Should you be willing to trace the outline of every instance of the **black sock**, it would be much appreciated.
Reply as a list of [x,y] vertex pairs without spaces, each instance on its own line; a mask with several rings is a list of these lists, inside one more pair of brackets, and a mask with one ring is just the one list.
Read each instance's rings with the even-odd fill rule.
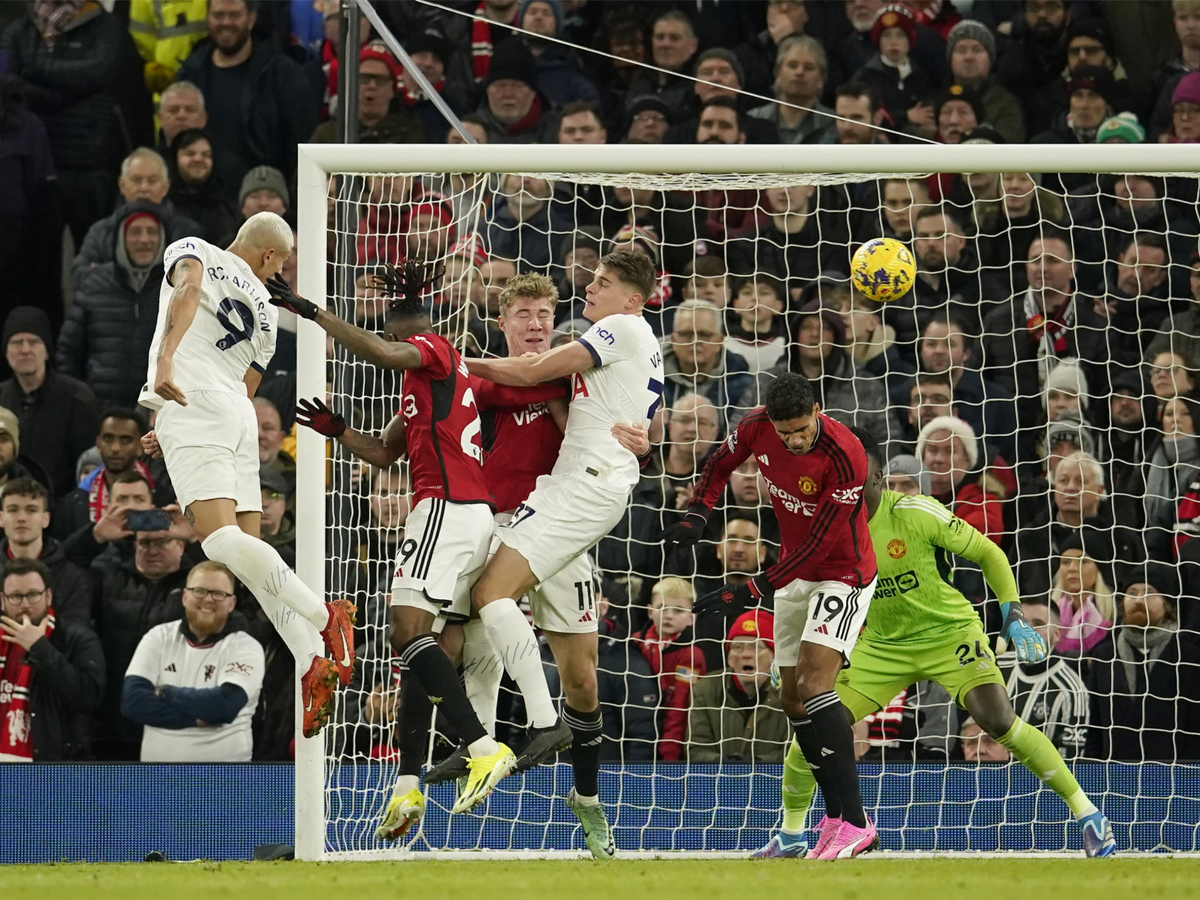
[[431,704],[436,705],[462,739],[469,744],[488,735],[473,711],[461,682],[459,673],[431,634],[426,633],[413,638],[398,649],[398,653],[401,663],[419,683]]
[[399,774],[419,776],[428,753],[430,732],[429,728],[433,707],[426,692],[411,671],[402,669],[400,699],[397,711],[397,726],[399,733],[399,749],[400,755]]
[[[841,819],[861,828],[866,826],[866,818],[862,803],[858,774],[854,752],[853,732],[842,703],[834,691],[829,691],[804,701],[818,739],[818,757],[828,778],[836,783],[841,807]],[[812,760],[804,750],[811,766]]]
[[580,795],[589,797],[598,795],[599,756],[603,740],[603,730],[602,713],[599,707],[591,712],[582,712],[565,705],[562,711],[562,719],[570,728],[573,734],[573,740],[570,751],[574,775],[575,791]]
[[842,807],[837,782],[833,775],[832,769],[821,756],[821,743],[811,718],[790,719],[794,731],[796,740],[822,792],[827,817],[841,819]]

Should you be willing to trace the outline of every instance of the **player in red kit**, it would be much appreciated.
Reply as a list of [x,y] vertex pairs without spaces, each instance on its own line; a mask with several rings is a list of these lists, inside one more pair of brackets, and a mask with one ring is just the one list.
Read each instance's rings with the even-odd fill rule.
[[694,487],[694,502],[683,520],[662,533],[667,544],[692,545],[699,539],[731,473],[746,459],[755,455],[769,490],[781,533],[781,554],[778,563],[743,584],[730,584],[700,599],[694,607],[697,616],[721,610],[732,618],[760,602],[774,602],[776,657],[782,677],[782,701],[806,758],[822,761],[813,772],[825,796],[827,811],[812,858],[834,850],[842,857],[856,856],[878,843],[875,829],[862,808],[850,724],[833,686],[864,625],[876,581],[876,561],[868,529],[863,490],[868,466],[863,446],[847,427],[821,413],[807,378],[790,372],[777,378],[767,390],[765,406],[751,411],[709,458]]
[[[409,678],[402,678],[398,725],[403,739],[423,733],[435,703],[468,744],[470,755],[468,779],[452,810],[460,813],[478,805],[517,763],[513,750],[491,738],[473,710],[454,665],[433,636],[435,619],[466,621],[470,613],[470,586],[487,560],[493,527],[491,497],[483,478],[481,426],[467,372],[457,351],[443,338],[434,333],[420,294],[437,277],[421,264],[409,259],[401,268],[384,270],[383,288],[399,298],[390,305],[385,324],[385,339],[352,325],[291,292],[277,290],[272,302],[316,323],[355,355],[378,366],[405,371],[398,418],[404,422],[403,429],[388,427],[380,442],[385,453],[403,439],[407,445],[415,504],[406,524],[406,538],[399,550],[391,588],[392,626],[390,639]],[[421,750],[409,748],[407,770],[396,787],[408,788],[393,796],[388,814],[411,802],[423,802],[412,766],[419,773]]]

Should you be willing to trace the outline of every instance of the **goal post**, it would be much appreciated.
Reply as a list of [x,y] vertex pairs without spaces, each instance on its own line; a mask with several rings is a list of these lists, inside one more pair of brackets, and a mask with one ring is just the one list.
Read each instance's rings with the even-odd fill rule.
[[[297,244],[299,293],[344,315],[354,315],[354,272],[396,253],[406,240],[396,191],[379,199],[367,189],[373,176],[415,182],[463,173],[491,177],[518,173],[557,182],[681,191],[762,189],[802,184],[833,186],[886,178],[923,178],[938,173],[1140,173],[1166,177],[1200,178],[1200,158],[1191,145],[738,145],[374,145],[306,144],[299,147]],[[570,787],[570,768],[562,765],[507,779],[477,815],[448,817],[452,786],[430,789],[427,819],[418,837],[402,848],[380,846],[372,836],[395,775],[394,762],[349,746],[372,685],[357,681],[340,695],[325,735],[303,739],[297,702],[295,845],[298,859],[405,858],[462,850],[519,856],[578,852],[581,846],[562,801]],[[1015,763],[1004,766],[894,764],[863,766],[864,793],[887,847],[906,850],[1077,850],[1079,841],[1066,807]],[[622,850],[647,853],[746,852],[778,824],[780,766],[619,762],[605,765],[600,784]],[[297,433],[296,572],[317,594],[332,596],[341,583],[328,577],[330,559],[387,567],[379,543],[354,544],[373,527],[366,511],[370,477],[351,467],[339,449],[331,461],[325,439],[302,427]],[[1200,765],[1078,764],[1085,791],[1113,800],[1120,844],[1147,849],[1200,850]],[[350,402],[355,391],[374,392],[355,425],[378,433],[397,397],[390,386],[337,350],[329,357],[324,333],[301,322],[298,328],[297,394],[299,398],[323,397],[330,388],[336,401]],[[371,657],[360,662],[386,684],[391,669],[381,628],[372,624]],[[363,257],[363,241],[386,247]],[[664,571],[619,574],[657,579]]]

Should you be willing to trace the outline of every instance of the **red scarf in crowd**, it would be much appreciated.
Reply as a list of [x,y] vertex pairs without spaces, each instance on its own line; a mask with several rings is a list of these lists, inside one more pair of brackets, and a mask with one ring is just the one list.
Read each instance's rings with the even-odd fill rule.
[[[404,103],[410,109],[426,98],[424,92],[420,90],[419,86],[414,82],[414,92],[409,93],[407,82],[402,79],[400,83],[400,93]],[[443,91],[445,78],[431,84],[435,91],[440,95]]]
[[[476,17],[472,23],[472,58],[474,79],[478,83],[482,81],[488,73],[494,46],[492,38],[492,31],[493,23],[485,15],[486,4],[481,2],[475,11]],[[511,24],[516,25],[517,12],[514,8],[514,16]]]
[[[30,693],[33,669],[25,662],[27,651],[17,643],[7,640],[0,640],[0,756],[32,760],[33,754],[30,702]],[[50,637],[54,629],[55,616],[52,609],[48,609],[44,622],[46,638]]]
[[[97,522],[103,515],[108,505],[109,491],[103,472],[105,472],[102,466],[87,487],[89,494],[89,516],[92,523]],[[147,480],[153,492],[154,482],[147,466],[138,459],[134,464],[135,469]]]
[[1060,356],[1067,350],[1067,333],[1074,323],[1075,314],[1074,305],[1069,297],[1052,316],[1047,318],[1038,305],[1031,290],[1026,294],[1025,309],[1027,320],[1027,330],[1032,341],[1037,345],[1042,346],[1044,340],[1047,355]]

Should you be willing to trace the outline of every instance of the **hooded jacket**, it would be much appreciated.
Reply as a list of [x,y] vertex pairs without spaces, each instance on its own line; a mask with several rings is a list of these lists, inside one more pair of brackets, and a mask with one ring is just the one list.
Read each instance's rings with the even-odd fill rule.
[[199,223],[179,213],[169,199],[160,204],[155,204],[149,201],[137,201],[119,206],[111,215],[94,223],[89,230],[72,264],[71,277],[74,290],[78,294],[87,275],[101,265],[115,261],[118,234],[123,230],[119,227],[133,211],[145,211],[153,213],[161,224],[164,236],[163,248],[180,239],[187,237],[214,238],[218,236],[207,234]]

